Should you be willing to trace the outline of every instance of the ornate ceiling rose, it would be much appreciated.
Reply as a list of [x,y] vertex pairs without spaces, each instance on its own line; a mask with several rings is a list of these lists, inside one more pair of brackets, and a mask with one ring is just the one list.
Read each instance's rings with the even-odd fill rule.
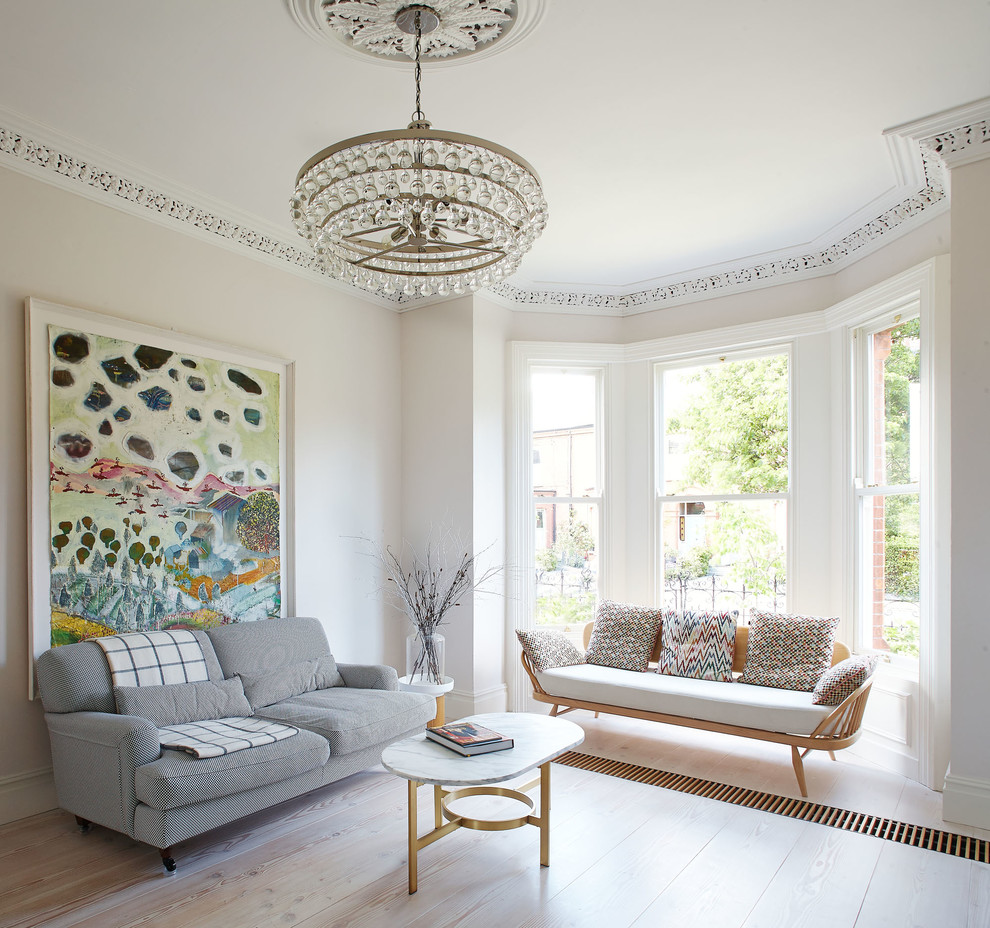
[[[421,55],[424,65],[458,62],[467,56],[484,57],[511,46],[531,32],[543,15],[545,0],[434,0],[421,4],[436,17],[437,25],[429,34],[423,33]],[[396,19],[402,9],[409,6],[409,0],[288,0],[289,9],[298,24],[314,37],[343,47],[355,54],[387,63],[405,63],[414,58],[415,36],[401,29]]]

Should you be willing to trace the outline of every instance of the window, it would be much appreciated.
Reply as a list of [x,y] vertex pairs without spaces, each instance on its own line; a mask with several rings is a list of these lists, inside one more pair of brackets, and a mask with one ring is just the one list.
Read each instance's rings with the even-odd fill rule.
[[921,419],[921,328],[918,316],[902,322],[899,315],[894,322],[857,330],[859,408],[856,501],[859,547],[857,586],[859,647],[885,651],[906,659],[919,658],[920,603],[920,475],[922,452]]
[[786,609],[787,529],[789,490],[789,356],[784,352],[718,358],[709,362],[657,368],[659,422],[657,495],[660,561],[658,577],[663,605],[676,609],[740,609],[744,619],[753,608]]
[[594,369],[533,368],[531,372],[532,475],[532,517],[529,523],[534,526],[535,620],[539,626],[557,627],[579,640],[584,624],[593,619],[598,598],[602,508],[601,477],[601,371]]

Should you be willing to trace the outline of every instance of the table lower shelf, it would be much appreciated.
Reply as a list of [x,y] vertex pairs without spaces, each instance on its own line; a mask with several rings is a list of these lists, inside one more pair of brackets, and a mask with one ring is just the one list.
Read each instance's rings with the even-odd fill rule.
[[[466,828],[483,831],[503,831],[531,825],[540,829],[540,865],[549,867],[550,761],[539,767],[539,776],[517,788],[482,785],[449,790],[434,784],[434,829],[422,836],[418,835],[418,790],[424,783],[414,780],[408,780],[409,894],[415,893],[418,888],[418,852],[459,828]],[[452,803],[469,796],[496,796],[509,798],[523,803],[531,811],[527,814],[509,819],[479,819],[458,814],[449,808]],[[536,803],[527,793],[536,787],[540,786],[539,814],[536,814]]]

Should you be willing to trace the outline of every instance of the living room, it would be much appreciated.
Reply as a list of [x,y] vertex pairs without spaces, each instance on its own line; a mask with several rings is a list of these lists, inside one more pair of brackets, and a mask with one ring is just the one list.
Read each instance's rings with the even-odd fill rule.
[[[113,184],[122,177],[181,198],[196,183],[163,180],[151,149],[168,144],[176,167],[243,156],[181,132],[176,102],[154,109],[149,84],[131,97],[123,73],[137,61],[110,57],[157,19],[108,0],[95,12],[56,3],[59,22],[46,44],[45,12],[3,9],[5,59],[0,181],[5,359],[0,376],[9,440],[0,451],[5,499],[2,580],[6,610],[0,692],[5,750],[0,766],[0,820],[11,824],[0,847],[11,862],[38,839],[25,881],[45,879],[46,840],[75,842],[59,874],[72,885],[45,919],[66,924],[91,872],[101,883],[122,865],[129,875],[115,904],[155,893],[162,874],[153,852],[110,832],[76,835],[71,817],[58,812],[42,706],[29,698],[32,634],[27,541],[34,509],[25,444],[29,413],[25,301],[32,298],[291,362],[292,419],[286,423],[292,507],[284,569],[286,614],[319,616],[338,660],[403,666],[408,622],[382,600],[380,572],[361,541],[421,544],[436,524],[454,525],[494,561],[523,565],[530,485],[519,468],[530,454],[525,389],[534,366],[606,371],[610,479],[607,564],[600,579],[602,597],[644,603],[656,598],[652,421],[657,363],[786,344],[794,371],[789,611],[842,616],[842,639],[856,641],[842,450],[849,402],[845,340],[861,319],[895,299],[915,300],[932,325],[930,488],[934,536],[924,686],[895,673],[874,705],[887,710],[858,755],[816,762],[809,774],[812,798],[910,820],[933,804],[935,826],[984,838],[990,825],[990,756],[982,708],[990,694],[984,664],[990,643],[982,615],[986,503],[979,491],[949,493],[975,483],[987,450],[987,219],[990,197],[986,111],[959,112],[986,93],[987,63],[979,52],[935,56],[947,82],[862,128],[887,160],[882,130],[946,112],[943,128],[907,129],[894,140],[922,164],[917,139],[978,124],[959,162],[945,157],[945,197],[831,266],[722,289],[717,272],[691,274],[716,260],[683,263],[679,280],[709,281],[687,299],[656,298],[647,308],[523,297],[485,291],[439,302],[397,306],[149,203],[131,201]],[[307,841],[342,860],[381,860],[397,893],[380,903],[392,924],[446,923],[404,897],[404,797],[382,770],[357,775],[291,810],[196,839],[188,870],[198,898],[217,893],[197,921],[227,924],[225,906],[266,860],[287,860],[260,895],[247,897],[241,921],[276,920],[320,873],[295,857]],[[466,601],[447,628],[448,718],[488,711],[545,711],[530,703],[513,630],[530,622],[522,567],[505,572],[506,595]],[[587,730],[586,749],[658,768],[684,760],[687,772],[779,793],[794,789],[786,751],[721,736],[575,713]],[[277,92],[248,70],[251,58],[282,42],[316,75],[338,51],[311,42],[280,4],[251,4],[249,13],[228,2],[207,15],[189,3],[162,17],[160,36],[128,51],[181,69],[222,41],[222,18],[244,16],[250,51],[236,76],[213,75],[227,91],[239,80],[259,105],[278,108]],[[325,143],[405,118],[409,74],[345,59],[387,99],[334,118],[314,108],[288,157],[289,173],[261,165],[291,240],[287,201],[296,167]],[[636,802],[656,830],[670,827],[646,786],[560,770],[557,845],[562,865],[593,823],[604,838]],[[542,885],[527,828],[509,837],[474,836],[435,861],[448,898],[516,856],[534,906],[559,889]],[[527,138],[546,114],[530,111],[516,134],[487,124],[483,110],[461,128],[452,87],[462,72],[426,69],[425,99],[445,127],[471,129],[521,150],[549,178]],[[549,2],[546,16],[511,54],[528,57],[550,34],[590,55],[594,4],[582,4],[574,20]],[[812,826],[789,822],[776,831],[781,858],[761,857],[776,905],[787,907],[797,860],[787,854]],[[182,201],[263,238],[269,227],[236,210],[233,188],[206,188]],[[966,873],[922,862],[986,919],[986,865],[956,861]],[[718,859],[744,863],[763,833],[714,811],[694,840],[728,822]],[[61,175],[14,143],[15,136],[101,168],[106,186]],[[313,905],[310,924],[373,923],[376,871],[361,888],[366,909]],[[986,36],[986,10],[962,1],[939,49]],[[547,923],[591,924],[591,911],[573,897],[572,909],[546,909]],[[907,200],[932,187],[905,188],[885,160],[880,192]],[[830,906],[848,874],[825,839]],[[552,198],[550,225],[580,223],[577,207]],[[642,833],[623,853],[668,864]],[[665,89],[637,105],[657,119],[676,91]],[[888,858],[887,904],[895,906],[901,857]],[[902,9],[891,16],[905,45],[919,25]],[[67,111],[87,104],[93,131],[80,135]],[[905,811],[882,801],[891,783],[914,799]],[[705,817],[683,796],[675,812],[694,825]],[[744,260],[770,246],[728,254],[737,271],[762,262]],[[506,924],[494,899],[475,924]],[[599,805],[591,821],[579,815],[582,790]],[[810,112],[817,132],[827,135],[828,108]],[[830,924],[856,924],[855,917],[830,908]],[[574,850],[573,885],[590,869]],[[230,98],[225,112],[235,121],[248,103]],[[859,924],[884,924],[870,902]],[[742,925],[755,901],[728,916]],[[20,909],[9,923],[40,923]],[[899,82],[919,67],[895,65]],[[244,848],[229,872],[225,854]]]

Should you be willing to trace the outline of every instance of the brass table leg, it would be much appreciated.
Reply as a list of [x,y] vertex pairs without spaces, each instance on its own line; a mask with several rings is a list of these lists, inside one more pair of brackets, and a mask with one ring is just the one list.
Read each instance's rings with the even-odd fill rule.
[[541,766],[540,791],[540,813],[539,818],[540,840],[540,862],[542,867],[549,867],[550,843],[550,770],[551,764],[548,762]]
[[417,859],[418,847],[418,836],[417,805],[419,783],[414,780],[408,780],[408,876],[409,894],[417,893],[418,883],[418,863]]
[[[550,845],[550,761],[539,767],[540,775],[517,789],[490,786],[472,787],[456,790],[445,790],[441,785],[434,785],[434,829],[421,837],[418,833],[418,789],[423,783],[410,779],[408,783],[408,876],[409,894],[417,893],[418,886],[418,851],[458,828],[492,831],[509,830],[529,824],[538,827],[540,834],[540,865],[549,867]],[[535,810],[535,802],[525,794],[540,785],[540,809],[538,815],[530,814],[514,819],[479,820],[457,814],[446,807],[445,802],[472,795],[507,796],[526,804],[530,810]]]

